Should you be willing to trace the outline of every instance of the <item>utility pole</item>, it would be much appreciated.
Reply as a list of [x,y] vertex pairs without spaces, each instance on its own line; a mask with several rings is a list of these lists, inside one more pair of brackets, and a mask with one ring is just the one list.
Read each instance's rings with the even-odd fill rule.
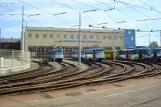
[[160,32],[160,48],[161,46],[161,30]]
[[115,50],[114,41],[115,33],[115,29],[113,29],[113,45],[114,53],[113,58],[114,56],[114,62],[116,60],[115,57]]
[[26,47],[25,51],[27,52],[28,50],[27,41],[28,37],[27,28],[27,22],[26,22],[25,35],[25,49]]
[[24,36],[23,27],[24,15],[24,6],[22,6],[22,28],[21,41],[21,49],[23,53],[24,51]]
[[79,12],[79,66],[81,66],[81,12]]
[[149,47],[151,47],[150,44],[150,33],[149,36]]
[[22,57],[21,61],[22,59],[22,65],[24,62],[24,36],[23,27],[24,15],[24,6],[22,6],[22,26],[21,39],[21,47]]
[[1,48],[1,43],[2,45],[1,40],[1,28],[0,31],[0,50]]

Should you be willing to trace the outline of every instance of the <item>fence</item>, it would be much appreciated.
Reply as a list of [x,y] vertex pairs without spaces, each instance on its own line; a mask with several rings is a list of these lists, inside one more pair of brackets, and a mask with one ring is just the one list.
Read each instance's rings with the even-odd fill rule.
[[24,70],[30,67],[31,66],[30,59],[31,61],[30,57],[31,58],[30,52],[26,51],[28,52],[24,52],[20,50],[10,50],[0,49],[0,73],[3,73],[9,71],[19,71]]

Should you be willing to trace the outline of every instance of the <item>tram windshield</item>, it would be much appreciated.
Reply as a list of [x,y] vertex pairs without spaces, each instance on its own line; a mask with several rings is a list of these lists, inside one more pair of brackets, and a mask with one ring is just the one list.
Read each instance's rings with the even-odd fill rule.
[[120,56],[121,55],[124,55],[125,53],[125,51],[119,51]]
[[55,54],[63,54],[63,51],[62,50],[59,50],[55,51]]
[[150,54],[150,49],[147,49],[146,52],[146,54]]
[[104,54],[104,51],[100,50],[96,52],[99,54]]
[[86,51],[87,54],[93,54],[93,52],[91,51]]
[[136,54],[136,50],[131,50],[131,54]]

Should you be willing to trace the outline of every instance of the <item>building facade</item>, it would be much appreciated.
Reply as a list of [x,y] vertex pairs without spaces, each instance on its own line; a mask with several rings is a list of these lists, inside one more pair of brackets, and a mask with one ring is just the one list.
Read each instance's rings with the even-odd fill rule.
[[[25,48],[32,52],[33,53],[31,53],[33,57],[46,57],[46,53],[50,50],[54,48],[60,47],[64,48],[64,53],[65,57],[70,57],[71,55],[72,50],[77,49],[78,49],[79,45],[79,33],[78,29],[72,28],[52,28],[34,27],[28,27],[25,31]],[[123,30],[119,30],[93,29],[81,29],[81,48],[84,49],[88,48],[97,47],[111,48],[115,47],[116,49],[120,49],[124,47],[124,32]]]
[[124,29],[124,48],[136,48],[135,35],[135,29]]

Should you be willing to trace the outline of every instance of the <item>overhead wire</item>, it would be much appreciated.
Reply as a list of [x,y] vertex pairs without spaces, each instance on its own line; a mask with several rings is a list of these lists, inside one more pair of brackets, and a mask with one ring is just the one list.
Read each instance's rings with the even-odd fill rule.
[[66,22],[57,16],[52,13],[49,12],[34,6],[30,4],[20,0],[16,0],[18,1],[29,6],[44,12],[51,15],[55,17],[59,20],[68,25],[70,25],[70,24]]
[[[136,20],[136,19],[130,16],[121,10],[117,9],[117,8],[114,9],[122,13],[130,18],[134,20]],[[106,6],[110,8],[114,8],[113,7],[104,3],[97,0],[93,0],[95,1]]]
[[52,0],[51,1],[53,2],[64,6],[73,10],[75,10],[79,12],[79,10],[71,7],[59,2]]
[[148,7],[153,7],[149,5],[148,4],[141,0],[138,1],[140,1],[145,5]]
[[[87,4],[85,4],[74,0],[69,0],[85,6],[89,7],[97,10],[96,8]],[[92,21],[96,24],[98,23],[92,19],[92,18],[84,12],[82,13],[85,14]],[[98,9],[99,10],[99,9]]]
[[[61,5],[71,9],[76,11],[80,12],[80,10],[73,8],[62,3],[52,0],[51,1],[53,2]],[[91,17],[84,13],[82,14],[86,15],[91,21],[95,22]]]
[[148,17],[149,19],[149,16],[144,14],[145,13],[143,13],[132,7],[128,4],[124,2],[115,0],[116,3],[120,3],[123,4],[136,11],[144,16]]
[[[1,7],[2,7],[9,10],[22,15],[23,14],[19,12],[5,6],[1,5],[0,6]],[[41,26],[43,25],[40,25],[36,20],[32,20],[34,19],[30,17],[27,18],[30,18],[31,20],[32,21]],[[25,17],[27,17],[26,15],[24,14]]]
[[[104,11],[107,16],[109,16],[109,17],[113,22],[117,22],[115,21],[117,20],[106,12],[108,11],[116,9],[110,6],[110,5],[114,3],[112,3],[110,4],[106,5],[108,4],[103,4],[111,8],[107,9],[109,10],[104,10]],[[103,3],[97,0],[94,0],[94,1],[99,3],[101,4]],[[114,19],[115,19],[115,20],[114,21]]]
[[[85,4],[74,0],[69,0],[75,2],[88,7],[96,9],[102,11],[109,17],[111,17],[109,18],[113,20],[114,23],[114,18],[113,17],[111,18],[112,17],[108,14],[107,13],[105,10],[97,8],[96,7]],[[96,23],[97,25],[96,21],[94,21],[91,17],[90,19]],[[87,17],[89,17],[88,15]],[[110,4],[109,3],[109,5],[110,5]],[[115,21],[116,21],[116,20],[115,19]]]
[[[144,7],[132,4],[126,2],[126,3],[126,4],[130,5],[131,6],[141,8],[147,10],[153,11],[159,13],[161,15],[160,11],[154,10],[156,9],[148,8]],[[125,3],[125,2],[121,1],[123,3]]]

